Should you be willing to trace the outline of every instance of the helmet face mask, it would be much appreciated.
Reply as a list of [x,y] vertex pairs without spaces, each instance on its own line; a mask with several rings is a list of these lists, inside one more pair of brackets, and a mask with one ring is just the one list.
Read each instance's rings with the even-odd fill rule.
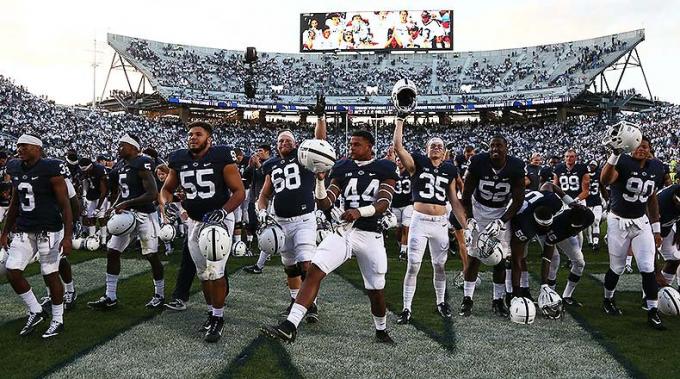
[[638,126],[632,123],[625,121],[621,121],[613,125],[608,126],[607,131],[603,140],[603,144],[612,148],[620,150],[627,153],[631,153],[639,146],[642,141],[642,134]]

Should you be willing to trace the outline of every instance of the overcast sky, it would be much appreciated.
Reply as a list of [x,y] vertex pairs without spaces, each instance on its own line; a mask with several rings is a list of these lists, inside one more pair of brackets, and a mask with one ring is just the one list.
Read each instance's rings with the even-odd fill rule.
[[[11,77],[34,93],[47,96],[63,104],[85,103],[92,98],[94,38],[98,39],[97,96],[101,93],[113,52],[106,44],[106,33],[110,32],[169,42],[221,48],[243,49],[247,46],[256,46],[259,51],[298,52],[299,13],[345,10],[412,9],[413,8],[454,9],[454,50],[459,51],[498,49],[583,39],[641,28],[646,28],[646,40],[638,48],[653,94],[662,99],[680,103],[678,64],[680,60],[680,0],[614,1],[591,0],[563,1],[538,0],[490,1],[477,2],[380,0],[371,2],[346,0],[246,1],[162,1],[124,0],[112,1],[84,0],[52,1],[0,0],[0,74]],[[627,72],[621,88],[637,87],[642,92],[644,85],[640,69],[633,69]],[[122,88],[117,80],[113,87]]]

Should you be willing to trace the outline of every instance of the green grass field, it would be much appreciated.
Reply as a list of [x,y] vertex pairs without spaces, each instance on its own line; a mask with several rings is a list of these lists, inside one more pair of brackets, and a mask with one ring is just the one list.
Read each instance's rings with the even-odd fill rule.
[[[586,272],[574,295],[585,304],[583,308],[569,309],[571,322],[541,320],[530,326],[516,325],[489,315],[490,293],[479,288],[475,295],[475,312],[469,320],[455,315],[453,320],[442,320],[435,311],[431,267],[426,258],[419,275],[417,292],[413,304],[413,323],[407,328],[396,325],[394,314],[388,318],[388,328],[393,331],[397,345],[391,353],[370,342],[370,320],[367,297],[361,295],[363,283],[354,259],[349,261],[322,284],[320,296],[321,323],[302,327],[297,342],[290,347],[257,336],[257,325],[276,322],[278,312],[286,306],[284,276],[278,257],[273,257],[262,276],[247,275],[239,269],[254,262],[255,257],[231,258],[228,264],[233,295],[228,300],[227,325],[233,320],[233,329],[226,328],[223,338],[224,350],[207,349],[200,354],[220,354],[221,358],[197,377],[248,377],[371,376],[369,371],[361,371],[363,366],[383,365],[387,367],[381,376],[450,376],[463,371],[469,376],[485,377],[503,375],[503,367],[512,366],[516,355],[535,355],[534,361],[544,354],[559,356],[561,352],[578,351],[580,342],[602,353],[604,363],[598,365],[598,357],[592,357],[592,370],[570,374],[561,371],[561,364],[547,362],[546,372],[526,372],[526,376],[573,376],[606,377],[613,376],[608,370],[615,364],[631,377],[667,378],[676,376],[674,343],[680,336],[680,318],[663,318],[669,330],[660,333],[647,328],[639,292],[618,292],[617,300],[624,313],[620,318],[606,318],[601,309],[602,283],[588,274],[604,273],[608,268],[606,252],[593,253],[586,248]],[[43,341],[38,332],[20,339],[18,332],[23,324],[23,313],[17,313],[13,319],[0,324],[0,363],[3,378],[37,377],[53,374],[57,377],[113,376],[85,368],[70,372],[69,367],[78,367],[107,349],[123,349],[120,359],[143,359],[151,350],[166,370],[185,359],[180,340],[167,340],[162,332],[158,335],[158,346],[137,353],[135,342],[141,338],[145,325],[171,330],[180,326],[172,323],[202,321],[204,311],[196,279],[190,309],[185,314],[191,321],[177,319],[169,312],[154,312],[143,309],[153,290],[148,266],[146,271],[129,276],[120,282],[118,290],[121,304],[115,311],[95,312],[86,307],[85,303],[102,295],[104,284],[104,271],[98,274],[101,284],[79,294],[77,307],[65,315],[66,332],[52,341]],[[401,311],[402,282],[406,264],[398,260],[394,238],[388,238],[389,271],[387,277],[386,294],[389,311],[395,314]],[[424,355],[435,353],[453,362],[440,367],[451,372],[419,373],[408,370],[429,365],[407,355],[403,357],[396,352],[420,351],[415,339],[429,343]],[[450,283],[461,267],[459,258],[451,256],[446,268],[449,279],[448,301],[456,311],[463,294]],[[78,266],[94,259],[103,258],[105,254],[77,251],[71,257],[77,289],[79,281],[93,280],[79,276]],[[175,252],[166,261],[166,297],[172,292],[180,256]],[[532,245],[530,251],[533,293],[537,295],[538,245]],[[338,371],[319,371],[316,365],[331,357]],[[141,372],[127,373],[133,377],[153,376],[188,376],[184,374],[169,374],[161,370],[156,374]],[[180,334],[179,338],[195,344],[202,337],[198,334]],[[488,368],[489,359],[480,359],[479,354],[488,354],[489,345],[497,355]],[[622,276],[622,282],[639,284],[639,274]],[[558,293],[568,274],[568,270],[560,269]],[[518,350],[512,344],[527,338],[525,351]],[[567,329],[578,330],[577,341],[568,339]],[[129,260],[142,260],[139,255],[129,254],[123,264],[123,272]],[[26,276],[40,274],[36,264],[27,269]],[[202,356],[187,348],[186,356],[200,360]],[[151,363],[140,363],[140,370],[150,370],[155,366]],[[565,364],[581,365],[565,356]],[[459,366],[466,361],[473,361],[474,367]],[[513,346],[512,351],[503,351],[503,345]],[[351,324],[350,319],[360,319],[357,325]],[[180,343],[173,350],[164,347]],[[117,360],[108,363],[116,368]],[[346,344],[353,348],[345,353]]]

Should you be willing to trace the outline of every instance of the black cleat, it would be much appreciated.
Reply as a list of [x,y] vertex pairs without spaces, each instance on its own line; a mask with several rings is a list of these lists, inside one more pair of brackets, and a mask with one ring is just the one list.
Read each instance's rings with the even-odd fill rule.
[[207,314],[207,318],[201,326],[202,327],[198,330],[202,332],[204,331],[208,331],[210,327],[212,320],[212,312],[208,311]]
[[244,271],[251,274],[262,274],[263,271],[264,270],[256,265],[250,265],[252,266],[247,266],[243,268]]
[[452,315],[450,307],[447,302],[442,302],[437,305],[437,311],[443,319],[444,318],[450,318],[453,316]]
[[395,343],[393,339],[391,338],[386,330],[376,330],[375,337],[376,342],[381,343],[392,345],[396,344]]
[[492,301],[492,310],[494,314],[500,317],[506,318],[509,317],[509,311],[505,304],[505,300],[503,299],[496,299]]
[[462,301],[459,313],[460,316],[469,317],[471,314],[472,309],[473,305],[473,301],[471,297],[467,296],[465,296]]
[[283,311],[279,314],[282,317],[287,317],[289,314],[291,310],[294,303],[295,303],[295,299],[291,298],[291,300],[289,306]]
[[598,253],[600,249],[600,248],[599,244],[593,244],[592,249],[594,253]]
[[647,303],[645,299],[642,300],[641,309],[645,311],[649,311],[649,309],[647,305]]
[[186,303],[183,300],[179,299],[174,299],[170,302],[165,304],[165,307],[171,310],[176,311],[183,311],[187,309]]
[[42,335],[42,339],[46,339],[57,336],[59,334],[64,330],[64,324],[53,320],[48,328]]
[[102,296],[99,300],[87,303],[89,308],[95,309],[99,309],[103,310],[112,308],[117,306],[118,303],[117,300],[112,300],[108,297],[106,296]]
[[564,297],[562,300],[565,305],[573,307],[581,307],[584,305],[572,297]]
[[209,326],[206,332],[204,340],[211,343],[219,341],[221,337],[224,326],[224,317],[211,316],[211,318]]
[[661,331],[666,330],[666,328],[663,324],[658,314],[658,312],[657,308],[650,308],[647,313],[648,317],[648,325],[653,329]]
[[396,322],[397,324],[402,325],[409,324],[411,316],[411,314],[410,310],[406,309],[404,309],[398,316],[398,318]]
[[43,310],[49,313],[51,309],[52,304],[51,297],[49,296],[43,296],[39,301],[40,306],[44,309]]
[[406,252],[400,252],[399,256],[399,260],[402,261],[406,261],[408,260],[408,256]]
[[618,316],[622,315],[622,312],[616,305],[614,298],[609,299],[605,298],[603,301],[603,308],[606,314],[612,316]]
[[146,308],[151,309],[159,309],[163,308],[165,298],[157,294],[155,294],[151,299],[145,306]]
[[75,290],[72,292],[64,292],[63,302],[65,311],[66,310],[70,310],[74,308],[76,304],[75,302],[77,298],[77,293]]
[[313,303],[312,304],[305,315],[305,319],[307,323],[317,323],[319,320],[318,308],[317,304]]
[[28,314],[26,322],[24,326],[21,330],[19,334],[20,336],[24,336],[28,335],[33,332],[36,326],[46,319],[48,316],[47,312],[43,311],[39,313],[32,313],[32,312]]
[[291,343],[295,341],[297,333],[297,331],[293,323],[285,319],[284,321],[274,326],[265,326],[260,329],[261,334],[273,339],[278,339],[284,342]]

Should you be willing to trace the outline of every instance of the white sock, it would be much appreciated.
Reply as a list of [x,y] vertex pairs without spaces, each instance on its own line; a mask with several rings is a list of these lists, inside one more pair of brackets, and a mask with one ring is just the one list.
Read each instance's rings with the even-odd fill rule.
[[159,279],[161,280],[154,280],[154,288],[155,294],[161,296],[159,297],[164,297],[164,279]]
[[464,296],[466,296],[472,298],[474,294],[476,282],[471,282],[465,281],[464,284]]
[[444,302],[445,300],[446,284],[446,280],[441,280],[443,281],[433,281],[436,297],[436,303],[437,305]]
[[386,330],[386,321],[387,317],[385,316],[380,317],[373,315],[373,319],[375,326],[376,330]]
[[529,286],[529,276],[528,271],[522,271],[521,274],[520,282],[520,286],[524,288],[528,288]]
[[626,259],[626,266],[631,266],[632,264],[632,262],[633,256],[627,256]]
[[75,292],[74,283],[73,281],[72,281],[68,283],[64,283],[64,287],[66,292]]
[[63,314],[64,310],[63,303],[58,305],[52,304],[51,310],[52,308],[52,320],[58,322],[63,323]]
[[610,299],[613,298],[615,291],[616,290],[607,290],[605,287],[604,292],[604,296],[606,299]]
[[658,300],[646,300],[646,302],[648,309],[654,308],[658,308]]
[[265,263],[269,256],[270,255],[264,252],[260,252],[260,253],[256,266],[261,269],[265,266]]
[[573,293],[574,289],[575,290],[577,283],[573,282],[570,280],[568,280],[564,289],[562,297],[572,297]]
[[289,289],[291,298],[294,299],[296,299],[297,295],[299,291],[299,289]]
[[118,275],[114,275],[106,273],[106,296],[110,298],[112,300],[116,300],[117,298],[117,289]]
[[307,311],[307,308],[299,304],[295,303],[291,306],[291,310],[287,318],[287,320],[294,324],[295,327],[297,328],[301,321],[304,317]]
[[96,226],[88,226],[88,232],[89,236],[95,236],[96,234]]
[[506,272],[505,279],[505,289],[506,293],[511,293],[513,292],[512,279],[512,270],[510,269],[506,269],[505,272]]
[[416,286],[410,286],[404,285],[403,288],[403,309],[408,309],[409,311],[411,310],[412,300],[414,296],[416,290]]
[[213,308],[212,310],[212,314],[214,317],[218,317],[223,318],[224,311],[224,307],[220,307],[222,308]]
[[493,298],[494,300],[501,299],[504,297],[505,293],[505,284],[503,283],[494,283],[493,294]]
[[42,312],[42,308],[36,298],[31,288],[28,291],[24,293],[19,295],[25,304],[28,310],[32,313],[38,313]]

